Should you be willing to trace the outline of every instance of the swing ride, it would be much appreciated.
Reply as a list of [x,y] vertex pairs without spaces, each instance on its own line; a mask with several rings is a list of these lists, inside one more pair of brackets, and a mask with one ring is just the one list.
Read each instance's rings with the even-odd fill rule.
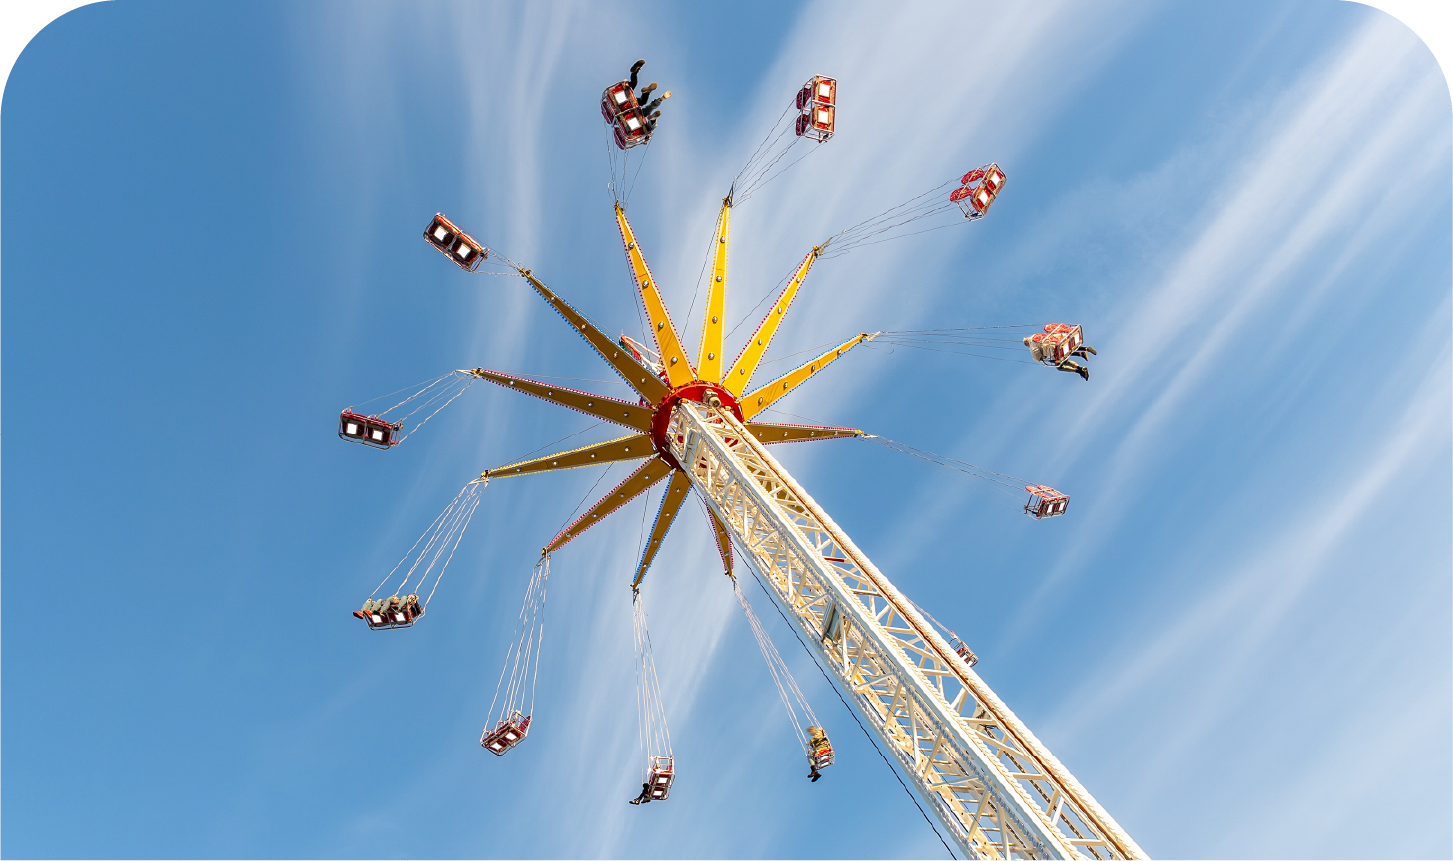
[[[476,368],[446,373],[375,416],[344,410],[339,436],[381,449],[392,449],[480,379],[581,413],[625,431],[612,439],[485,469],[460,492],[355,614],[375,630],[410,626],[422,617],[490,481],[593,466],[630,465],[626,477],[546,543],[533,570],[480,745],[501,756],[525,741],[532,725],[550,563],[555,553],[629,503],[661,486],[659,508],[630,580],[642,759],[640,804],[669,799],[677,772],[640,589],[686,499],[695,494],[710,524],[717,551],[816,780],[834,762],[833,744],[744,593],[737,575],[743,569],[758,582],[894,769],[967,858],[1144,858],[1141,849],[972,669],[979,659],[964,641],[903,595],[768,451],[773,444],[861,438],[918,459],[949,476],[1006,496],[1029,492],[1023,511],[1037,520],[1064,515],[1069,497],[1055,490],[847,427],[762,420],[765,412],[855,348],[1018,351],[1029,345],[1035,363],[1058,368],[1087,352],[1079,325],[1049,324],[1040,335],[1020,337],[1015,327],[855,333],[768,382],[757,382],[764,357],[815,263],[877,242],[983,218],[1005,188],[1005,173],[996,162],[974,169],[814,245],[779,286],[765,314],[734,359],[727,360],[726,304],[732,213],[764,185],[835,137],[837,79],[818,75],[807,80],[721,200],[705,269],[708,279],[699,343],[691,354],[665,302],[627,213],[629,158],[647,149],[660,112],[647,112],[634,89],[641,62],[602,95],[617,229],[651,343],[607,332],[518,263],[477,241],[438,213],[423,238],[462,269],[519,277],[638,395],[636,401],[605,396],[501,371]],[[405,422],[433,409],[407,432]],[[375,598],[397,579],[392,596]]]

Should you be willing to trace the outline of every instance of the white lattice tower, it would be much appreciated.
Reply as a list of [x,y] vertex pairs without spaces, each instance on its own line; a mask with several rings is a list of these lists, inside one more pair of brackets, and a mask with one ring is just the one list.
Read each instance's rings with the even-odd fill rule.
[[683,400],[674,406],[668,436],[671,452],[741,548],[752,557],[790,618],[794,620],[857,710],[896,759],[899,768],[967,856],[977,858],[1145,858],[1141,849],[891,584],[729,410]]

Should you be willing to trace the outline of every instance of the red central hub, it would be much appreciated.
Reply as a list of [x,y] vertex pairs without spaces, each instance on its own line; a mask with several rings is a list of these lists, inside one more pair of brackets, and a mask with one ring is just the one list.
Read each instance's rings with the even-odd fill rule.
[[656,409],[652,419],[651,436],[654,445],[660,456],[675,468],[682,468],[670,450],[670,443],[667,433],[675,405],[679,402],[685,400],[701,403],[704,396],[709,392],[716,394],[723,406],[728,407],[739,421],[744,421],[740,407],[736,399],[725,389],[717,384],[700,381],[694,381],[671,391]]

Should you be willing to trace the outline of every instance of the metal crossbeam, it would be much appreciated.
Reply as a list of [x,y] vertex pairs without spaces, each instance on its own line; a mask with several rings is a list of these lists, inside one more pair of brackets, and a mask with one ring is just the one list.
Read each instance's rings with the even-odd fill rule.
[[747,430],[725,409],[684,401],[674,408],[669,433],[671,451],[713,510],[765,576],[779,602],[801,628],[852,703],[896,759],[897,766],[968,857],[987,859],[1032,858],[1145,858],[1144,853],[907,601]]

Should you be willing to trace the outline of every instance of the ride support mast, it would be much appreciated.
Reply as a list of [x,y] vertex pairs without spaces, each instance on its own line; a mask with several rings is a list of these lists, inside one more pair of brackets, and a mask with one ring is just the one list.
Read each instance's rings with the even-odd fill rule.
[[985,859],[1036,858],[1145,859],[1145,853],[839,528],[714,393],[706,391],[702,403],[682,399],[674,406],[667,436],[670,452],[743,552],[750,554],[772,591],[851,702],[896,761],[896,766],[942,823],[967,857]]

